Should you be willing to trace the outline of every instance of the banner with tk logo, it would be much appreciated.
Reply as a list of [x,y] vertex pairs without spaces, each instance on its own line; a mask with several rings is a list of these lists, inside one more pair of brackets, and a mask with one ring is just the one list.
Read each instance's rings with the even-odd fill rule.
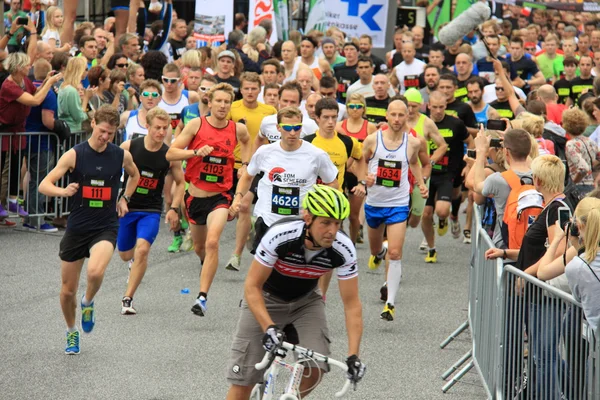
[[371,36],[373,40],[373,47],[381,48],[385,46],[385,39],[389,1],[385,0],[311,0],[311,6],[305,32],[315,29],[325,32],[330,26],[335,26],[345,32],[350,37],[359,37],[363,34],[367,34]]

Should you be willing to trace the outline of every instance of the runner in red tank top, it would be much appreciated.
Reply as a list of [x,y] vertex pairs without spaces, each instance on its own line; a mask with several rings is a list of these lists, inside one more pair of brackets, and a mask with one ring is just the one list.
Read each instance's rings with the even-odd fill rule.
[[[377,130],[376,124],[369,122],[365,119],[366,109],[366,102],[363,95],[355,93],[348,97],[346,105],[349,118],[337,123],[336,131],[351,137],[362,143],[365,138]],[[364,213],[362,213],[364,197],[356,196],[352,193],[352,189],[359,184],[355,171],[355,166],[352,166],[345,172],[344,183],[350,204],[350,237],[354,243],[363,243],[363,231]]]
[[188,123],[172,145],[167,154],[167,160],[172,161],[187,160],[186,179],[190,184],[185,197],[186,212],[190,225],[195,251],[200,258],[203,267],[200,277],[200,292],[192,309],[193,314],[205,316],[207,296],[218,266],[218,251],[220,237],[228,218],[232,198],[229,192],[233,186],[234,160],[233,150],[238,142],[241,149],[242,168],[238,169],[238,174],[243,173],[250,157],[249,135],[245,125],[227,120],[227,116],[235,96],[233,89],[229,84],[221,83],[212,87],[208,93],[210,116],[194,119]]

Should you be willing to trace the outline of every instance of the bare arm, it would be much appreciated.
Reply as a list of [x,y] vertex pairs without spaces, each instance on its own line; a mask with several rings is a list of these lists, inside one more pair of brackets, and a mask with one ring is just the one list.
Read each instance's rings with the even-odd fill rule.
[[358,277],[345,280],[338,280],[338,284],[344,308],[347,334],[348,334],[348,355],[359,355],[361,341],[363,329],[362,308],[358,288]]
[[133,160],[131,153],[127,150],[124,151],[123,167],[125,171],[129,177],[126,187],[124,191],[124,195],[131,197],[137,187],[139,181],[140,175],[138,169]]
[[62,178],[67,172],[71,171],[75,168],[76,158],[75,150],[71,149],[64,154],[59,160],[55,168],[52,169],[39,185],[39,192],[49,197],[69,197],[73,195],[78,187],[78,183],[72,183],[68,186],[76,185],[75,191],[71,193],[68,192],[68,188],[57,187],[56,182]]
[[[263,331],[264,333],[270,325],[274,325],[274,322],[267,311],[262,291],[264,284],[272,272],[272,268],[263,265],[254,258],[248,272],[245,283],[244,288],[245,299],[250,310]],[[356,297],[358,300],[358,292]]]
[[268,140],[260,135],[260,132],[256,137],[254,142],[252,146],[252,154],[253,154],[263,145],[268,144]]
[[130,115],[130,111],[125,111],[122,115],[121,113],[119,129],[120,128],[124,128],[126,125]]
[[62,78],[62,74],[58,74],[51,77],[47,78],[43,85],[38,89],[34,95],[32,95],[28,92],[24,92],[18,97],[16,101],[26,106],[34,107],[39,105],[43,102],[52,86],[55,83],[61,78]]
[[175,183],[175,188],[172,202],[171,207],[175,208],[179,208],[181,204],[180,203],[184,197],[185,189],[185,180],[181,162],[179,161],[172,161],[171,164],[170,169],[173,179]]
[[27,50],[27,54],[31,63],[36,58],[38,38],[37,29],[32,19],[28,17],[28,24],[24,28],[28,31],[30,35],[29,42]]
[[428,146],[427,142],[424,138],[419,136],[418,138],[420,143],[419,151],[418,154],[418,158],[421,165],[421,169],[423,178],[423,180],[427,179],[431,176],[432,166],[430,162],[430,158],[428,152]]
[[[560,256],[565,252],[566,246],[566,240],[560,240],[554,252],[554,254],[550,253],[550,258],[554,259]],[[537,273],[541,262],[541,258],[540,260],[525,270],[524,272],[537,277]],[[557,227],[558,226],[554,225],[547,228],[548,234],[548,240],[551,244],[554,240],[555,236],[557,233]],[[550,252],[549,248],[546,252]]]
[[114,55],[115,50],[114,39],[114,35],[110,32],[106,35],[108,36],[108,40],[105,54],[101,60],[100,61],[99,65],[102,66],[106,66],[111,57]]
[[529,79],[529,85],[531,86],[542,85],[545,83],[545,79],[542,72],[540,71],[538,71],[533,77],[532,79]]
[[45,127],[51,131],[54,130],[55,116],[54,112],[53,111],[44,109],[43,111],[42,109],[42,122]]
[[240,155],[242,163],[248,163],[252,155],[252,147],[250,143],[250,136],[245,125],[240,123],[236,123],[237,127],[237,139],[240,146]]
[[368,135],[363,142],[363,147],[362,151],[363,153],[361,159],[357,164],[357,168],[355,170],[355,174],[359,181],[363,180],[367,180],[368,172],[368,161],[372,156],[374,152],[374,148],[376,141],[376,135]]
[[171,145],[166,155],[167,161],[180,161],[189,159],[195,156],[194,150],[185,149],[189,145],[200,128],[201,124],[201,118],[194,118],[185,126],[180,134]]
[[189,103],[191,104],[198,103],[200,102],[200,98],[199,94],[195,91],[188,91]]
[[444,138],[440,135],[436,125],[431,119],[427,118],[425,121],[425,137],[429,140],[433,141],[437,148],[430,156],[430,159],[436,163],[443,158],[447,151],[448,146]]

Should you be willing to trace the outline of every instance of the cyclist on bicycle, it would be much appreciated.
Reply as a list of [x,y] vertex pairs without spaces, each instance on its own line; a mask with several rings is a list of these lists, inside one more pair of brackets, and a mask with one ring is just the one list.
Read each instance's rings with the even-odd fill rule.
[[[262,360],[265,350],[272,350],[284,339],[283,328],[292,323],[298,332],[299,344],[324,355],[329,355],[329,335],[325,313],[325,305],[317,286],[319,277],[333,269],[337,270],[340,292],[344,306],[348,336],[348,378],[357,383],[364,375],[365,367],[358,358],[363,327],[362,308],[358,293],[358,276],[356,250],[350,238],[340,231],[341,223],[349,215],[349,203],[343,193],[336,189],[322,185],[316,185],[306,195],[302,203],[304,211],[303,218],[284,219],[273,224],[263,237],[258,247],[245,282],[245,294],[241,312],[231,349],[227,378],[231,386],[226,399],[248,399],[255,384],[261,382],[264,372],[255,369],[255,364]],[[308,363],[306,373],[299,387],[304,399],[318,384],[322,373]],[[319,364],[319,368],[327,373],[327,366]]]

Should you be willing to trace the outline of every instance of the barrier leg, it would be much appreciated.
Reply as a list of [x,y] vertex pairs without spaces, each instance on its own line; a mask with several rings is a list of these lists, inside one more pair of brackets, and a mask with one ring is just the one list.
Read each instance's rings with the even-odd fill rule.
[[468,359],[472,357],[472,350],[471,350],[465,354],[443,374],[442,375],[442,379],[445,380],[453,373],[465,363]]
[[443,349],[452,341],[457,337],[470,326],[468,320],[462,324],[453,332],[440,344],[440,348]]
[[474,367],[474,362],[472,359],[468,364],[451,379],[442,389],[443,393],[447,393],[452,387],[456,383],[467,373]]

